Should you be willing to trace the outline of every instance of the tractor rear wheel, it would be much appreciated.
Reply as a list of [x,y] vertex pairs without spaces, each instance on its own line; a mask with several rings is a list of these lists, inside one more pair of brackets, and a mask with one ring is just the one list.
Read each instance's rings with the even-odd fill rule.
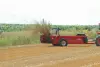
[[61,39],[59,43],[60,46],[67,46],[68,44],[66,40],[62,39]]
[[95,43],[96,43],[96,46],[100,46],[100,36],[97,36]]

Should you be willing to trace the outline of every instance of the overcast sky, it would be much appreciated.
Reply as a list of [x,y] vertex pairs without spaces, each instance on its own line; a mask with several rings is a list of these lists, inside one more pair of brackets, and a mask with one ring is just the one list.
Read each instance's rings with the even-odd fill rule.
[[34,19],[35,20],[39,21],[44,18],[45,20],[49,21],[53,24],[64,25],[69,25],[73,24],[72,25],[76,24],[83,25],[89,25],[93,24],[91,25],[98,24],[100,21],[100,0],[0,0],[0,23],[34,23]]

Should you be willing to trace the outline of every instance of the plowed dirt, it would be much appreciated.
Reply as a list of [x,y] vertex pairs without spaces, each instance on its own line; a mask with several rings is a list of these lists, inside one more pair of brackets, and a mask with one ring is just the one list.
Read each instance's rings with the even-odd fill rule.
[[30,45],[26,46],[14,47],[4,48],[0,48],[0,67],[100,67],[100,47],[95,46],[95,44],[71,44],[66,47],[57,46],[53,46],[50,44],[40,44],[36,45]]

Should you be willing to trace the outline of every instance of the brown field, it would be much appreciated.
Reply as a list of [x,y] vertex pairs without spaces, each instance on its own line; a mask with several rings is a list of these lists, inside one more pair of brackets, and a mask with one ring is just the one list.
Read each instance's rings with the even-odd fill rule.
[[50,44],[38,44],[36,45],[31,45],[23,46],[4,48],[0,48],[0,67],[100,67],[100,47],[95,46],[95,44],[87,44],[89,45],[85,44],[82,45],[78,44],[69,44],[68,47],[53,46]]

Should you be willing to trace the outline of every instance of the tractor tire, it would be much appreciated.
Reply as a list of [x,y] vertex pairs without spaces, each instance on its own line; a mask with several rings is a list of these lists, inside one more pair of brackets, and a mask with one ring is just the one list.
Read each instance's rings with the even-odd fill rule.
[[68,44],[66,40],[62,39],[59,41],[59,45],[62,46],[67,46]]
[[96,40],[95,42],[96,46],[100,46],[100,36],[98,36],[97,35]]

